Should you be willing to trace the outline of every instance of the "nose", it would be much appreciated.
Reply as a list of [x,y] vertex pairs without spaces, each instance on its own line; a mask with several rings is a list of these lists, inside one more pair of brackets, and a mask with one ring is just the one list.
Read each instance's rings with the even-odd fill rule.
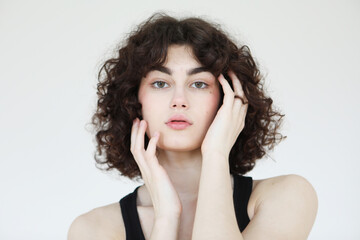
[[189,106],[188,101],[183,90],[179,89],[177,89],[174,93],[174,95],[171,101],[171,108],[176,109],[187,109]]

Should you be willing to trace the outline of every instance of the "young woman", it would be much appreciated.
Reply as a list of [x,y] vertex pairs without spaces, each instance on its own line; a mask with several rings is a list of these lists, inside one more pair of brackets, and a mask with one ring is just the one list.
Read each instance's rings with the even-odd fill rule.
[[157,14],[138,27],[119,50],[117,57],[106,61],[99,75],[98,94],[98,108],[92,120],[98,130],[96,136],[98,145],[96,159],[99,164],[105,164],[108,169],[118,169],[123,176],[143,179],[144,183],[132,193],[122,198],[120,202],[97,208],[78,217],[70,227],[68,239],[152,239],[181,240],[194,239],[237,239],[306,239],[313,225],[317,210],[317,198],[313,187],[302,177],[295,175],[280,176],[262,180],[254,180],[250,177],[241,176],[253,168],[256,160],[262,157],[284,138],[278,131],[283,115],[275,111],[271,99],[264,93],[260,74],[247,46],[236,46],[218,26],[198,18],[176,19],[165,15]]

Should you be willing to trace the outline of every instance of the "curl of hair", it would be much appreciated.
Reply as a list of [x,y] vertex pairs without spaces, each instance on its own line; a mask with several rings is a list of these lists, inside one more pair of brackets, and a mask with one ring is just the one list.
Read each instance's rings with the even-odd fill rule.
[[[173,44],[190,46],[199,62],[217,77],[222,72],[225,76],[229,68],[234,72],[240,81],[249,104],[244,127],[229,154],[230,172],[234,174],[244,174],[253,169],[256,160],[261,158],[279,142],[284,138],[278,131],[284,115],[274,110],[272,98],[266,96],[263,88],[262,77],[257,65],[252,56],[248,47],[244,45],[239,47],[222,31],[218,25],[210,23],[199,18],[188,18],[179,20],[164,14],[155,14],[139,26],[135,31],[131,33],[124,45],[117,50],[117,56],[106,61],[100,69],[98,77],[97,93],[98,97],[97,108],[92,118],[92,123],[95,127],[96,133],[97,148],[94,156],[98,166],[105,166],[104,170],[117,169],[123,175],[131,179],[141,177],[140,171],[130,151],[130,139],[132,123],[136,117],[142,119],[141,112],[141,105],[138,100],[138,93],[140,82],[152,68],[163,65],[166,59],[168,47]],[[146,135],[146,145],[149,140]]]

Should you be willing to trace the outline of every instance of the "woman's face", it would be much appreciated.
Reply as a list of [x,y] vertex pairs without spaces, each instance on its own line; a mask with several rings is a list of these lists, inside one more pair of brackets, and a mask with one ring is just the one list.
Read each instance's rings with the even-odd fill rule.
[[203,69],[201,64],[193,57],[191,48],[181,45],[171,45],[168,49],[168,55],[165,63],[161,68],[150,71],[141,81],[138,96],[139,100],[142,105],[142,115],[144,120],[148,122],[147,134],[149,138],[153,135],[155,131],[160,131],[160,137],[157,146],[163,150],[180,151],[190,151],[200,148],[207,131],[213,120],[217,112],[220,99],[219,83],[213,74]]

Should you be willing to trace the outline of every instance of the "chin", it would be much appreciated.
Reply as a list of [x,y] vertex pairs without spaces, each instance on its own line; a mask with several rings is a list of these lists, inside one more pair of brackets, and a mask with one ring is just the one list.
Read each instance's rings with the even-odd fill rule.
[[200,144],[193,143],[189,141],[185,142],[186,141],[181,142],[177,141],[172,142],[170,141],[166,141],[166,140],[158,143],[158,148],[159,148],[165,151],[179,151],[177,152],[193,151],[201,148]]

